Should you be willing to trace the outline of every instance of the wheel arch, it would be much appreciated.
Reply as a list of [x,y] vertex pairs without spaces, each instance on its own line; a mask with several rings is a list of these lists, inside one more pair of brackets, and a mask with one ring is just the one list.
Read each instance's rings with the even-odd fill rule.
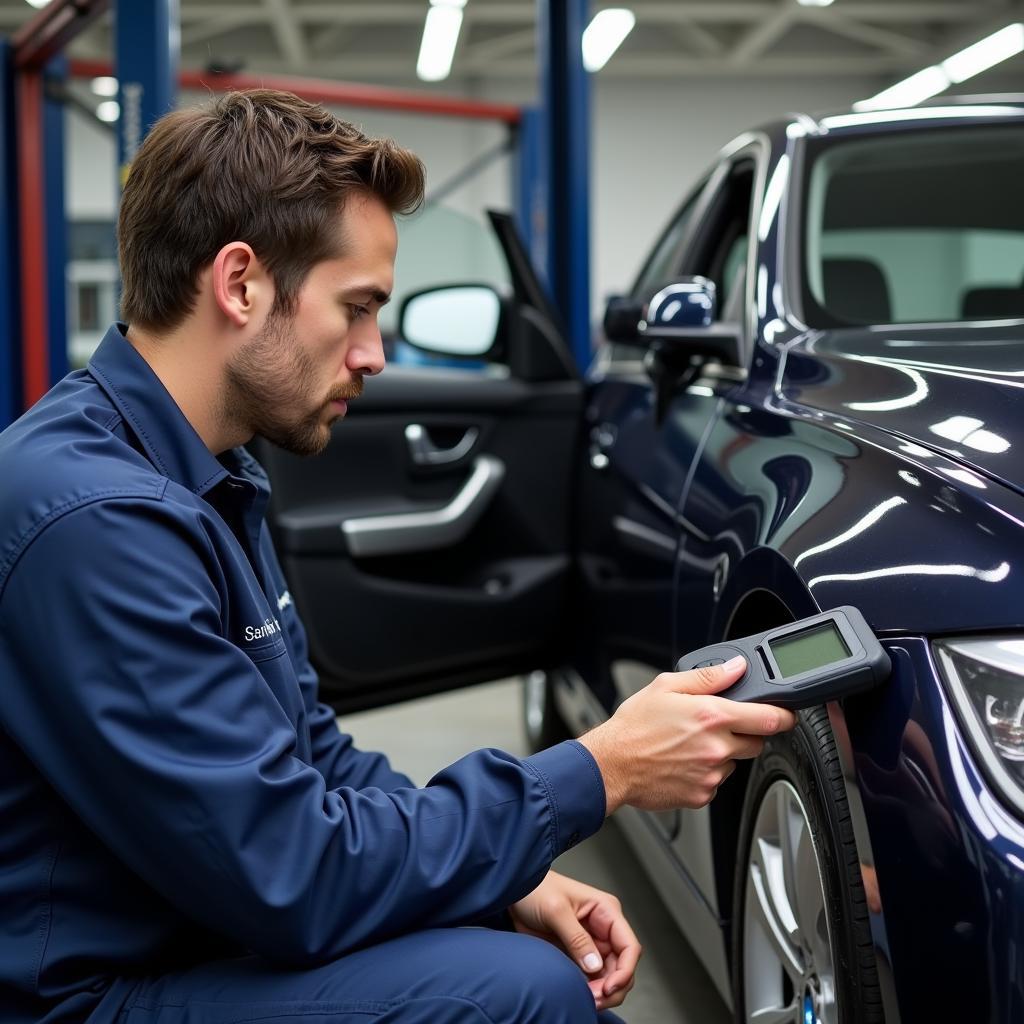
[[[713,618],[712,640],[744,636],[780,626],[821,611],[802,576],[777,549],[765,546],[751,549],[730,574],[720,596]],[[737,769],[710,805],[712,849],[717,903],[727,950],[732,948],[735,904],[734,879],[744,804],[750,779],[752,762],[739,762]],[[836,728],[836,720],[843,717],[842,705],[836,702],[829,705],[829,718],[833,726],[833,735],[843,764],[848,803],[858,844],[872,861],[871,841],[858,790],[859,784],[845,728]],[[889,1007],[894,1019],[899,1019],[894,1007]],[[871,609],[862,609],[870,621]]]
[[[742,812],[751,769],[750,761],[740,761],[733,775],[721,789],[710,807],[711,840],[717,904],[722,922],[727,949],[731,949],[734,894],[733,882]],[[783,625],[799,617],[773,590],[757,585],[744,592],[725,617],[721,637],[725,639],[747,635]]]

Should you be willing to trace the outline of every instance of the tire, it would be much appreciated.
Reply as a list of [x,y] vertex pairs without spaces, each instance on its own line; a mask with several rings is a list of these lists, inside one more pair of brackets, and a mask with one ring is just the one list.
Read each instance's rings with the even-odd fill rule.
[[528,748],[533,754],[572,737],[557,710],[554,695],[554,686],[548,674],[538,670],[522,677],[521,687],[522,701],[522,720]]
[[[758,1013],[775,1009],[774,1021],[800,1024],[809,1019],[821,1024],[880,1024],[884,1019],[864,888],[839,759],[826,709],[818,706],[800,714],[797,729],[767,741],[764,752],[752,767],[742,814],[735,879],[732,965],[735,1020],[746,1024]],[[783,929],[783,940],[771,937],[771,922]]]

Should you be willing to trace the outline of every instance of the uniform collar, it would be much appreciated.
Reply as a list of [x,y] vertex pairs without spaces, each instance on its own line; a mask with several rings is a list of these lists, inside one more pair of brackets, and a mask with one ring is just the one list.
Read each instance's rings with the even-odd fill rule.
[[[209,450],[149,365],[124,335],[128,325],[118,323],[110,327],[88,364],[88,370],[123,416],[149,459],[161,473],[199,495],[204,495],[229,474],[229,470]],[[244,470],[251,457],[237,449],[231,466]],[[260,483],[250,478],[250,483]]]

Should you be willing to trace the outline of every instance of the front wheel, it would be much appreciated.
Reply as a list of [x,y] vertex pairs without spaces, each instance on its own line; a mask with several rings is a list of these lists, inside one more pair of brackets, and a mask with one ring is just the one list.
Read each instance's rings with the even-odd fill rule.
[[880,1024],[883,1014],[862,878],[837,751],[825,707],[817,707],[801,714],[796,730],[771,739],[753,766],[743,809],[734,893],[733,981],[736,1018],[743,1024]]

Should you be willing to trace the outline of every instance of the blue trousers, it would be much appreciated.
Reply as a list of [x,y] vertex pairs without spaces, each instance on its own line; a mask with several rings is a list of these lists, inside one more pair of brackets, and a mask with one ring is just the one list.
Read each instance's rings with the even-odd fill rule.
[[412,934],[354,953],[321,967],[299,970],[276,967],[254,957],[215,962],[141,982],[124,1004],[117,1024],[242,1024],[263,1021],[279,1024],[559,1024],[622,1024],[620,1018],[608,1011],[598,1014],[582,971],[551,944],[529,936],[495,929],[437,929]]

